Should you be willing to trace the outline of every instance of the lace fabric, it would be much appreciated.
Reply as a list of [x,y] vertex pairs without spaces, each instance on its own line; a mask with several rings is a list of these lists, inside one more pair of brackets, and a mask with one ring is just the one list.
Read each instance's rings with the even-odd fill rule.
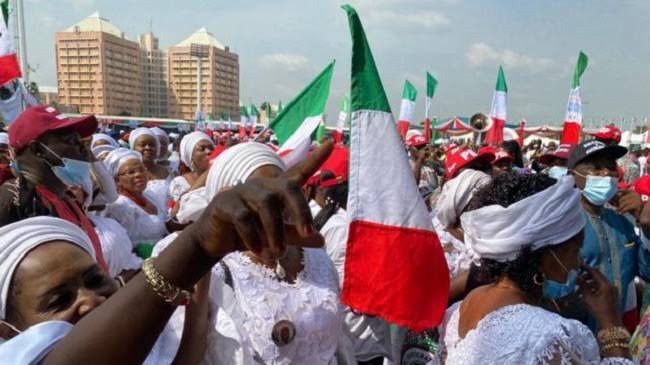
[[471,330],[461,339],[458,332],[459,316],[459,305],[451,307],[445,327],[444,342],[447,365],[476,364],[548,364],[559,359],[561,365],[578,364],[589,364],[628,365],[634,362],[623,358],[601,358],[597,341],[589,329],[578,321],[566,319],[556,314],[537,307],[525,304],[517,304],[503,307],[487,315]]
[[[115,220],[125,228],[132,243],[136,246],[141,243],[154,243],[164,237],[167,233],[165,224],[166,220],[166,213],[158,206],[155,207],[159,210],[157,215],[149,214],[130,199],[124,196],[120,195],[116,201],[108,206],[105,211],[106,216]],[[144,197],[150,198],[146,192]]]
[[169,186],[169,196],[173,201],[178,202],[183,194],[185,194],[191,187],[186,178],[182,176],[178,176],[172,180]]
[[[233,319],[242,335],[243,347],[248,347],[253,357],[267,364],[331,364],[334,358],[343,323],[337,281],[337,274],[330,260],[322,249],[304,249],[304,269],[293,284],[277,280],[274,270],[253,263],[247,256],[239,252],[229,254],[223,260],[229,268],[233,280],[234,300],[242,319],[232,312]],[[289,345],[278,347],[272,340],[271,335],[275,324],[281,320],[290,320],[296,327],[296,337]],[[213,280],[225,281],[225,272],[220,264],[213,269]],[[218,332],[228,332],[229,328],[222,328],[218,319],[215,326]]]

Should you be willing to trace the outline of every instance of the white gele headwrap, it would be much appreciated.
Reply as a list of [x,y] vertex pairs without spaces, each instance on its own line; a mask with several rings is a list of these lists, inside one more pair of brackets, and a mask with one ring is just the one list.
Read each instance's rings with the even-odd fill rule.
[[81,247],[95,259],[95,253],[92,243],[86,234],[78,227],[60,218],[42,216],[25,219],[0,228],[0,320],[5,320],[7,301],[13,275],[19,264],[28,253],[39,245],[54,241],[66,241]]
[[103,162],[108,171],[115,177],[118,175],[120,169],[123,164],[130,160],[137,160],[142,161],[142,157],[139,152],[124,148],[118,148],[108,153],[106,157]]
[[455,223],[464,209],[468,204],[476,191],[487,184],[491,181],[491,177],[485,173],[477,170],[468,169],[463,171],[456,177],[446,183],[442,188],[442,192],[437,201],[436,207],[436,215],[438,219],[445,228],[449,227]]
[[523,248],[529,247],[533,250],[562,243],[579,233],[584,228],[585,223],[580,202],[580,193],[575,187],[575,182],[572,176],[565,176],[552,186],[538,193],[512,204],[506,208],[499,205],[492,205],[464,213],[461,217],[461,223],[464,230],[465,243],[475,251],[479,257],[491,259],[501,262],[514,260]]
[[134,149],[136,142],[139,137],[147,135],[152,137],[155,141],[156,145],[156,156],[158,156],[160,152],[160,142],[156,135],[149,128],[143,127],[139,127],[141,128],[137,128],[130,132],[129,137],[129,145],[131,149]]
[[197,144],[201,141],[205,140],[211,143],[214,148],[214,144],[212,141],[205,133],[196,131],[188,134],[183,137],[180,144],[180,158],[183,163],[189,168],[191,168],[192,160],[192,155],[195,148]]
[[115,148],[119,147],[119,145],[115,139],[108,135],[103,133],[97,133],[92,136],[91,143],[90,145],[91,149],[95,147],[96,142],[100,141],[104,141],[108,143],[109,143],[109,145]]
[[167,137],[168,139],[170,138],[169,136],[162,128],[158,127],[153,127],[149,129],[153,132],[153,134],[160,137],[161,136]]
[[197,220],[212,198],[220,191],[225,188],[231,187],[241,182],[245,182],[258,168],[265,166],[277,166],[282,172],[286,170],[284,162],[273,150],[264,144],[255,142],[247,142],[230,147],[220,154],[213,162],[208,173],[205,187],[188,193],[182,196],[180,203],[180,207],[177,217],[180,222],[185,223]]

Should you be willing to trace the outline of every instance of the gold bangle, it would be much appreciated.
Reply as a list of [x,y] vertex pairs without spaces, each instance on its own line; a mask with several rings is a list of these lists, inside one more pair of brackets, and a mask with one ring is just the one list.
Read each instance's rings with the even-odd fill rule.
[[156,270],[153,264],[153,258],[148,258],[143,263],[142,269],[145,279],[156,293],[159,296],[167,303],[175,306],[182,305],[186,305],[190,303],[192,293],[191,291],[185,290],[171,283]]
[[598,341],[602,344],[607,344],[613,342],[629,342],[631,336],[629,332],[626,328],[619,326],[615,327],[612,327],[600,330],[597,335]]

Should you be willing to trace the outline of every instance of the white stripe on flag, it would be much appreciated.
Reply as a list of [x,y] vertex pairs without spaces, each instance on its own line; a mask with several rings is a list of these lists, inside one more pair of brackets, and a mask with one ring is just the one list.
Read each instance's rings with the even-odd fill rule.
[[579,87],[577,87],[573,89],[572,88],[569,95],[565,117],[565,122],[572,122],[576,123],[581,124],[582,119],[581,102],[580,91]]
[[408,99],[402,99],[401,102],[400,112],[398,121],[405,121],[412,122],[413,120],[414,111],[415,107],[415,102],[407,100]]
[[288,168],[297,162],[301,161],[307,154],[311,145],[311,136],[318,127],[322,119],[322,115],[306,118],[300,126],[279,149],[278,153],[283,159]]
[[495,119],[503,120],[507,120],[507,93],[500,91],[494,91],[491,112],[491,117]]

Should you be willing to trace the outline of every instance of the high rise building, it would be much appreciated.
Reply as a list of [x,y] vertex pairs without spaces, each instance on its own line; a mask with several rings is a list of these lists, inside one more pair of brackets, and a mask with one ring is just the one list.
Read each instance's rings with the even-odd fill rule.
[[90,113],[116,115],[140,115],[142,106],[142,92],[140,62],[141,52],[138,43],[128,40],[124,32],[96,13],[56,35],[57,80],[60,104],[78,106],[80,113]]
[[151,32],[140,35],[137,42],[130,41],[122,31],[96,13],[56,35],[56,44],[58,99],[59,105],[75,107],[82,113],[178,118],[191,120],[195,118],[197,107],[198,59],[190,51],[201,48],[205,57],[201,59],[201,110],[206,117],[210,113],[216,117],[225,112],[235,121],[239,116],[239,56],[232,52],[203,27],[180,43],[166,50],[159,49],[159,41]]
[[168,49],[168,76],[170,117],[188,119],[194,119],[197,111],[198,58],[191,55],[192,45],[203,46],[206,52],[205,58],[201,59],[201,111],[207,114],[211,113],[216,117],[220,116],[222,112],[228,113],[233,119],[237,119],[239,115],[239,64],[238,55],[232,52],[203,27],[180,43]]
[[139,43],[141,51],[141,58],[142,92],[143,97],[142,108],[142,115],[152,117],[168,117],[167,74],[167,53],[159,48],[159,40],[150,32],[139,36]]

